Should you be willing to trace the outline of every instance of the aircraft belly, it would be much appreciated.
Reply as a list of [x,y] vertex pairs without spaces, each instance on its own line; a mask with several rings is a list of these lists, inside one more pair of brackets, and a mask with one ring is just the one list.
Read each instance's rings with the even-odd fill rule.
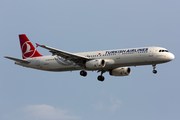
[[80,69],[75,68],[77,67],[63,67],[65,68],[60,68],[48,69],[47,71],[62,72],[60,71],[71,71],[80,70]]

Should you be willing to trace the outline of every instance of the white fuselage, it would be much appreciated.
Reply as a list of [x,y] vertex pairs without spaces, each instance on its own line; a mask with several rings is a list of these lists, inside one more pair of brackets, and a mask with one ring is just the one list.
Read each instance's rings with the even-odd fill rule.
[[[76,54],[87,57],[91,59],[102,59],[106,60],[107,63],[105,67],[100,69],[101,70],[105,70],[105,71],[120,67],[129,66],[147,65],[158,64],[168,62],[174,59],[174,55],[166,50],[165,48],[159,47],[143,47],[141,48],[119,49],[115,50],[98,51],[92,52],[76,53]],[[85,69],[87,70],[91,70],[92,69],[84,68],[80,67],[80,66],[73,62],[65,59],[59,56],[55,55],[53,56],[46,56],[30,58],[27,59],[30,63],[27,64],[23,63],[16,62],[16,64],[27,67],[41,70],[52,71],[69,71]],[[164,51],[159,51],[162,50]]]

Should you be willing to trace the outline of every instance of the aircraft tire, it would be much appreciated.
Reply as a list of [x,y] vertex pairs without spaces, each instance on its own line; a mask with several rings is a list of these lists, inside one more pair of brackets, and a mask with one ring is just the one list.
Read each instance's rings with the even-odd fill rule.
[[156,74],[157,74],[157,70],[153,70],[153,73]]
[[81,72],[80,70],[80,75],[85,77],[86,75],[87,77],[87,72],[83,70]]
[[100,75],[96,78],[100,81],[103,82],[105,78],[103,77],[105,76]]

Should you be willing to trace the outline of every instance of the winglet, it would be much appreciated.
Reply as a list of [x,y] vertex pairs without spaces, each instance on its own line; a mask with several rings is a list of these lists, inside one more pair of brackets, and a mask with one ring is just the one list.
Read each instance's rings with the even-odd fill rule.
[[40,46],[37,42],[36,44],[36,48]]

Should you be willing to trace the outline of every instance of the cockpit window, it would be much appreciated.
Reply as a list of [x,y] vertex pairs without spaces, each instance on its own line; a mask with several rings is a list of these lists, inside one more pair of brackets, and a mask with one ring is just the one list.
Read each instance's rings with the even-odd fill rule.
[[159,52],[168,52],[168,50],[159,50]]

